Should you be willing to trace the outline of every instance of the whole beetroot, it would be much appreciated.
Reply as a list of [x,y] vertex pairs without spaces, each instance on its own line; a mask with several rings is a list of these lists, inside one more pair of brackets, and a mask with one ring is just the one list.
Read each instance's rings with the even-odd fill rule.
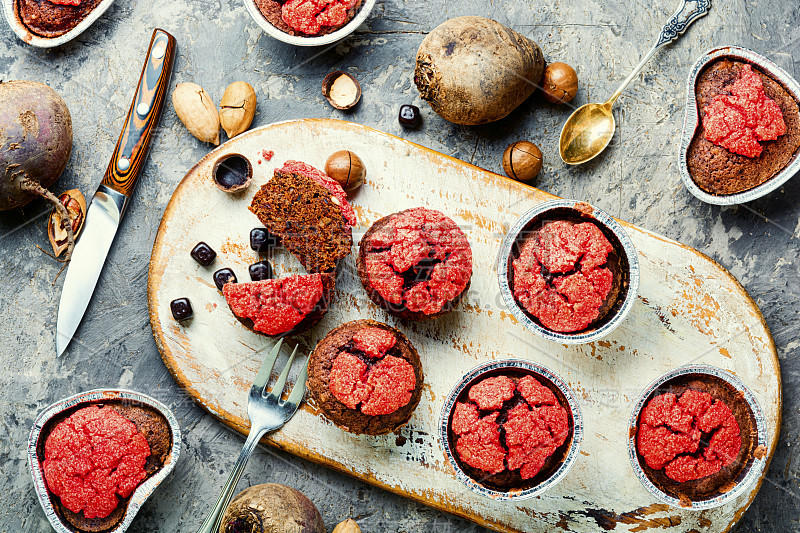
[[477,125],[497,121],[508,115],[533,93],[542,78],[545,62],[539,46],[534,42],[491,19],[474,16],[462,16],[445,21],[427,35],[418,49],[414,79],[422,99],[428,102],[436,113],[448,121],[463,125]]
[[324,523],[318,509],[305,495],[295,489],[284,485],[269,483],[249,487],[234,497],[227,508],[221,521],[219,533],[325,533]]
[[68,261],[74,246],[74,239],[69,214],[57,197],[47,190],[60,176],[70,157],[73,139],[71,117],[65,102],[53,89],[39,82],[18,80],[20,81],[0,82],[0,211],[12,209],[26,205],[38,196],[49,200],[61,215],[62,223],[68,234],[69,245],[64,261]]

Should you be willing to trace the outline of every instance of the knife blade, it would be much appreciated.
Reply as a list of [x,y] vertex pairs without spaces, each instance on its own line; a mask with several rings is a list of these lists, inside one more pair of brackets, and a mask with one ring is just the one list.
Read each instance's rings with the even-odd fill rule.
[[99,278],[133,190],[144,164],[152,136],[161,114],[174,61],[176,42],[173,36],[161,29],[155,29],[153,33],[137,88],[120,136],[102,182],[94,196],[88,210],[81,238],[75,247],[65,278],[58,311],[56,342],[57,353],[60,358],[70,343],[85,313]]

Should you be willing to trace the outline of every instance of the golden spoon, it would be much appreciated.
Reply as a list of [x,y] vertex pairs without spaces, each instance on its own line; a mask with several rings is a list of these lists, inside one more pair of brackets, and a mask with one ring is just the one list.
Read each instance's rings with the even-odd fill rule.
[[568,119],[563,127],[559,142],[560,156],[565,163],[572,165],[582,164],[596,157],[607,147],[613,136],[616,125],[612,110],[614,103],[627,86],[653,56],[660,47],[676,39],[693,21],[707,14],[710,8],[710,0],[684,0],[680,8],[672,16],[663,27],[658,41],[650,50],[610,98],[604,103],[589,103],[578,108]]

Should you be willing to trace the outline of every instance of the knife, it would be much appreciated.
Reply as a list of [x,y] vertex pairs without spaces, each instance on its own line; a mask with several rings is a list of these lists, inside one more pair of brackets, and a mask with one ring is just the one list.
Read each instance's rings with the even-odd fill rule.
[[155,29],[132,104],[128,113],[120,136],[102,182],[94,196],[88,210],[81,238],[74,249],[62,290],[58,311],[56,344],[58,357],[63,354],[73,337],[87,308],[138,177],[141,173],[153,133],[159,120],[169,83],[175,52],[176,42],[173,36],[160,29]]

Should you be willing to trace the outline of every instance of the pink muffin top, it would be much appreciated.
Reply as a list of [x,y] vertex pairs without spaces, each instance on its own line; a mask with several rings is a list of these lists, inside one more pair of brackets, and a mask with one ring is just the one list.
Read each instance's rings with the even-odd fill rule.
[[611,270],[605,266],[613,247],[607,238],[593,222],[576,223],[560,220],[547,223],[522,245],[519,257],[513,261],[513,291],[516,301],[547,328],[559,332],[568,333],[583,330],[599,317],[600,310],[612,287],[614,276]]

